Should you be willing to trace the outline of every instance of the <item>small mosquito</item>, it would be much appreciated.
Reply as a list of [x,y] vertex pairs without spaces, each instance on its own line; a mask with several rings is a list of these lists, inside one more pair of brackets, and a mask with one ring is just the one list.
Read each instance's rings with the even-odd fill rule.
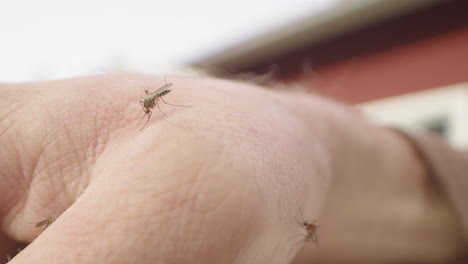
[[[319,244],[317,233],[317,230],[319,226],[319,225],[315,224],[317,223],[317,219],[310,221],[304,220],[300,221],[296,219],[295,219],[299,226],[304,229],[306,230],[306,234],[301,234],[294,236],[288,240],[291,240],[299,236],[305,236],[292,247],[291,251],[295,248],[302,242],[307,242],[311,241],[315,243],[318,248]],[[304,219],[303,215],[301,210],[300,209],[301,219]]]
[[307,221],[303,221],[302,223],[298,222],[299,225],[305,229],[307,233],[303,241],[310,241],[314,242],[318,247],[319,245],[319,243],[317,235],[317,230],[319,226],[319,225],[316,224],[317,220],[318,219],[316,219],[311,222]]
[[51,216],[51,217],[48,218],[44,220],[37,223],[36,223],[35,227],[38,228],[44,226],[44,229],[48,228],[56,219],[56,218]]
[[44,225],[44,229],[48,228],[56,219],[56,218],[52,216],[48,218],[39,222],[31,222],[27,221],[27,223],[31,224],[35,224],[35,227],[38,228],[43,227]]
[[164,76],[165,81],[164,85],[153,92],[150,93],[148,90],[145,90],[146,97],[141,100],[140,101],[140,105],[141,105],[144,112],[144,115],[139,123],[140,124],[143,120],[146,115],[148,116],[147,120],[145,124],[140,130],[140,131],[146,126],[149,121],[152,114],[152,111],[149,109],[153,109],[155,105],[156,105],[159,110],[163,114],[164,118],[168,116],[163,112],[159,106],[158,101],[158,99],[160,99],[166,104],[176,106],[186,107],[190,107],[192,106],[181,105],[171,104],[166,102],[162,97],[172,91],[168,88],[172,87],[172,83],[166,83],[166,77]]

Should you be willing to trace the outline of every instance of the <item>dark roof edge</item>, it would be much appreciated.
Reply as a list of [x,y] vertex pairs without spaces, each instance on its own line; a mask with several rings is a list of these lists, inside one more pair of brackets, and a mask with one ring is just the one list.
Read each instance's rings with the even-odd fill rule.
[[342,8],[337,8],[319,15],[302,19],[264,35],[258,37],[249,41],[244,42],[218,53],[206,57],[193,64],[198,66],[240,68],[260,62],[268,58],[286,53],[292,50],[298,49],[308,45],[314,44],[347,32],[358,29],[370,24],[379,22],[392,17],[408,13],[420,8],[434,4],[443,0],[370,0],[366,1],[358,1],[348,4]]

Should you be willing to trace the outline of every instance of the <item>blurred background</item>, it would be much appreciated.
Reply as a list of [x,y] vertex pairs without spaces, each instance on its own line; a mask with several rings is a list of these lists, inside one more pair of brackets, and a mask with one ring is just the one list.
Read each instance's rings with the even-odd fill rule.
[[180,73],[192,69],[200,69],[221,77],[244,76],[265,76],[267,81],[286,83],[285,89],[297,84],[305,89],[357,106],[372,118],[384,124],[400,126],[409,129],[429,129],[442,135],[453,145],[459,148],[468,148],[468,92],[468,1],[464,0],[249,0],[223,1],[209,0],[187,1],[176,0],[168,1],[137,0],[133,1],[66,1],[52,0],[34,1],[3,1],[0,5],[0,82],[33,81],[119,71],[131,71],[147,73]]
[[1,34],[0,51],[0,81],[19,81],[58,78],[120,70],[129,70],[153,73],[165,71],[196,62],[209,55],[267,32],[273,32],[279,27],[303,17],[313,16],[336,6],[338,1],[332,0],[311,1],[307,0],[242,0],[230,1],[208,0],[187,1],[181,0],[162,1],[144,0],[103,0],[97,1],[91,0],[71,1],[49,0],[40,1],[28,0],[0,1],[0,30]]

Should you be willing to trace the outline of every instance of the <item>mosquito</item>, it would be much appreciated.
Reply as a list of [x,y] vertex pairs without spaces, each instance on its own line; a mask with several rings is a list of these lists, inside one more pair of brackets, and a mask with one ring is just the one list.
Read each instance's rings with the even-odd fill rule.
[[163,98],[163,96],[168,94],[171,90],[170,87],[172,87],[172,83],[166,83],[166,77],[164,76],[165,81],[164,85],[153,92],[150,93],[148,90],[145,90],[146,97],[139,101],[142,108],[144,112],[144,115],[139,123],[140,124],[143,120],[145,116],[148,116],[147,120],[145,124],[140,130],[141,131],[148,123],[152,114],[151,108],[152,110],[156,104],[156,106],[163,115],[164,117],[168,116],[163,112],[159,106],[158,101],[158,99],[160,99],[166,104],[176,106],[187,107],[191,107],[191,106],[171,104],[172,103],[167,103]]
[[319,244],[317,233],[317,228],[318,230],[319,225],[316,224],[318,220],[316,219],[312,221],[304,220],[304,218],[301,210],[299,210],[300,212],[302,221],[295,219],[298,225],[302,228],[306,230],[306,234],[299,234],[289,239],[290,240],[291,240],[299,236],[304,236],[301,240],[296,243],[292,248],[291,251],[296,247],[302,242],[307,242],[311,241],[317,245],[318,248]]
[[35,224],[35,227],[38,228],[43,227],[44,225],[44,229],[48,228],[56,219],[56,218],[52,216],[46,219],[36,223],[37,222],[27,222],[30,224]]
[[319,225],[316,224],[317,220],[318,219],[316,219],[311,222],[308,221],[298,222],[299,225],[305,229],[307,233],[303,240],[304,241],[310,241],[314,242],[318,247],[319,245],[319,243],[317,235],[317,230],[319,226]]
[[[44,227],[44,229],[48,228],[56,219],[56,218],[52,216],[48,218],[39,222],[32,222],[26,221],[29,224],[35,224],[36,229],[37,228]],[[24,221],[26,220],[22,220]]]
[[51,217],[48,218],[44,220],[37,223],[36,223],[35,227],[38,228],[44,226],[44,229],[48,228],[56,219],[56,218],[51,216]]

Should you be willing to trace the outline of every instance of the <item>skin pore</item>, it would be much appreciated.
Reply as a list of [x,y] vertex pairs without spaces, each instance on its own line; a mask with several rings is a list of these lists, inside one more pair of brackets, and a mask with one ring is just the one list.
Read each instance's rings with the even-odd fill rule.
[[[31,243],[13,259],[13,263],[289,263],[297,252],[297,263],[443,263],[464,255],[465,246],[455,214],[442,192],[432,180],[410,146],[395,132],[369,123],[355,110],[327,99],[308,94],[272,91],[253,85],[214,79],[167,76],[168,82],[173,83],[172,92],[163,98],[169,103],[194,106],[186,108],[160,104],[167,118],[154,109],[151,119],[142,132],[137,124],[143,114],[139,101],[145,96],[144,90],[152,91],[164,84],[164,77],[132,74],[113,74],[63,80],[20,84],[0,84],[0,202],[2,226],[0,254],[14,253],[17,241]],[[290,238],[305,231],[295,223],[301,209],[306,219],[318,219],[320,248],[308,243],[291,251],[295,243]],[[44,231],[27,222],[40,222],[52,216],[57,220]]]

